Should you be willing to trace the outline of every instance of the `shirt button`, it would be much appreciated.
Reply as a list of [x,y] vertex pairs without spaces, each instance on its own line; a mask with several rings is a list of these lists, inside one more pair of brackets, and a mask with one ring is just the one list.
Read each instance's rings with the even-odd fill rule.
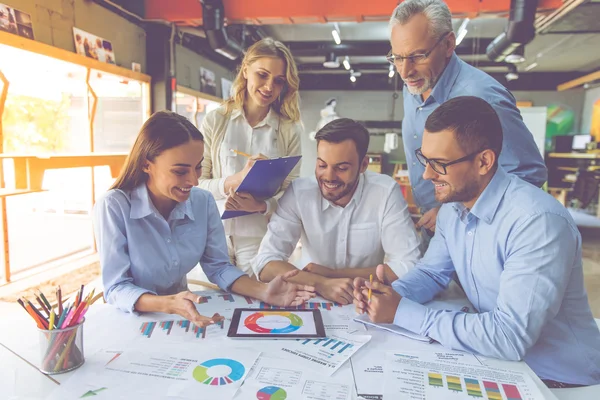
[[419,138],[418,137],[416,134],[412,137],[415,139]]
[[413,166],[416,165],[416,162],[413,162],[412,164]]
[[472,231],[468,231],[468,235],[471,236],[472,236],[473,232]]
[[418,110],[421,111],[422,109],[422,107],[418,107]]
[[175,266],[177,266],[179,264],[178,261],[174,261],[173,264]]
[[166,241],[167,243],[171,243],[171,239],[169,238],[167,238]]

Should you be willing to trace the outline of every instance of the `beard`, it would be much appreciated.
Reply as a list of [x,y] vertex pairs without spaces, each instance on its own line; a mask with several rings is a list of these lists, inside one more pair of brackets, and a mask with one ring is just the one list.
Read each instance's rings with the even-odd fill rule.
[[[334,203],[338,201],[349,194],[353,192],[357,185],[360,176],[360,172],[356,175],[355,179],[350,182],[345,184],[341,181],[336,180],[334,181],[328,181],[319,179],[319,188],[322,196],[327,200]],[[323,185],[324,183],[336,185],[342,185],[336,192],[332,193],[324,190]]]
[[477,182],[473,181],[467,181],[463,187],[459,188],[455,188],[449,185],[448,186],[449,190],[450,189],[448,193],[440,197],[436,191],[435,195],[436,200],[440,203],[464,202],[468,202],[474,199],[479,193],[479,186]]

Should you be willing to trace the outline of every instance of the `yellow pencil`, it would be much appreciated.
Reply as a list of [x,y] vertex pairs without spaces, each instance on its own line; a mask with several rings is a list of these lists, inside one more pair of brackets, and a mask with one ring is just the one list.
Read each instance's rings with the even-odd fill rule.
[[50,310],[50,313],[49,326],[48,330],[53,330],[54,326],[55,313],[54,312],[52,307]]
[[369,277],[370,284],[368,294],[368,303],[372,302],[371,301],[372,289],[371,287],[373,282],[373,276],[374,275],[370,274],[370,279]]
[[235,149],[230,149],[230,151],[242,156],[250,158],[251,157],[252,157],[251,155],[244,152],[239,151]]

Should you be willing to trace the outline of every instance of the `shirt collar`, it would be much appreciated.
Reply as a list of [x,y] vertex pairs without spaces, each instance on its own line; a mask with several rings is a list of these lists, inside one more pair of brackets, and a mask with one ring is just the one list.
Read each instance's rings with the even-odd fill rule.
[[[140,219],[152,214],[159,215],[159,213],[150,199],[146,184],[144,183],[132,190],[131,195],[131,203],[130,218],[135,219]],[[190,197],[184,202],[178,203],[171,213],[170,218],[171,220],[182,219],[187,215],[190,220],[194,221],[194,216],[192,210],[191,197],[192,193],[190,193]]]
[[[498,209],[510,182],[510,176],[499,166],[491,180],[481,194],[470,211],[471,214],[489,224],[491,223]],[[457,203],[454,208],[460,213],[466,208],[461,203]]]
[[[350,201],[346,206],[347,207],[353,202],[358,205],[361,201],[365,183],[364,173],[359,174],[359,181],[355,191]],[[321,195],[321,210],[324,211],[331,206],[336,206]],[[316,183],[319,185],[319,182]]]
[[[265,125],[272,127],[277,126],[278,120],[279,120],[279,116],[276,111],[275,112],[271,106],[269,111],[265,118],[257,124],[254,128],[259,128]],[[232,121],[237,118],[241,117],[245,119],[245,117],[243,113],[243,109],[237,108],[232,111],[231,116]]]
[[[428,99],[430,98],[440,104],[444,103],[449,99],[450,93],[459,74],[461,65],[460,64],[460,60],[456,53],[453,53],[448,64],[445,68],[435,85]],[[421,103],[421,95],[413,95]]]

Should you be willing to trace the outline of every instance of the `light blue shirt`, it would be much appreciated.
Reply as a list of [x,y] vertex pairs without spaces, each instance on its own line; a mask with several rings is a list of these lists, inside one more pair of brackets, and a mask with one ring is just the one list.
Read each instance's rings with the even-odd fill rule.
[[104,295],[108,302],[127,312],[133,312],[135,303],[142,294],[169,295],[187,290],[186,275],[200,262],[209,280],[226,291],[244,273],[231,264],[228,255],[223,226],[213,197],[208,191],[193,187],[188,200],[177,204],[166,221],[149,199],[147,188],[144,183],[132,191],[110,190],[96,203],[93,214],[95,234],[102,272]]
[[[592,315],[583,281],[581,238],[576,226],[566,209],[548,194],[500,168],[470,211],[460,203],[443,204],[437,217],[436,232],[423,259],[403,277],[391,285],[402,297],[396,312],[394,323],[413,332],[430,337],[446,347],[501,359],[525,361],[540,378],[575,384],[600,384],[600,333]],[[468,298],[479,312],[475,314],[430,309],[422,305],[448,286],[455,272]]]
[[496,80],[484,72],[463,61],[454,53],[427,100],[423,101],[421,95],[411,95],[405,85],[403,92],[404,106],[404,117],[402,123],[402,136],[413,194],[417,205],[425,211],[438,206],[434,196],[434,187],[432,183],[423,179],[424,168],[415,157],[414,151],[421,147],[426,120],[437,107],[448,100],[460,96],[475,96],[486,100],[498,114],[503,130],[503,145],[499,160],[500,165],[508,172],[514,174],[538,187],[542,186],[547,179],[547,170],[540,152],[535,143],[532,134],[524,124],[514,98],[511,93]]

